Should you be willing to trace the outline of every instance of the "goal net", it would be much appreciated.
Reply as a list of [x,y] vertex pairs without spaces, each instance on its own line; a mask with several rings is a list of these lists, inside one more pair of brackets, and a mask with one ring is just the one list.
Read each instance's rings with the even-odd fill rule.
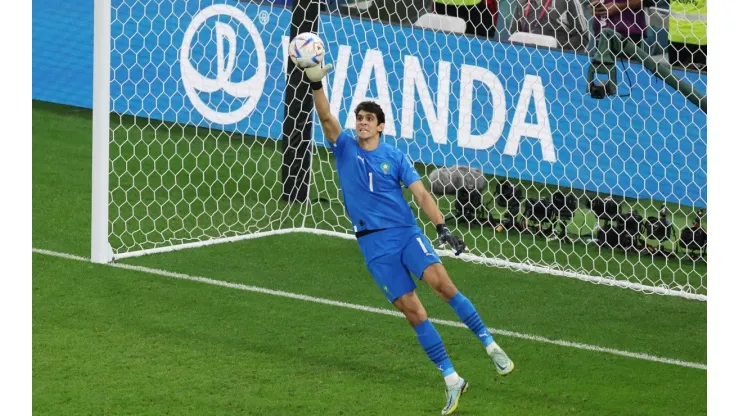
[[[706,172],[706,73],[670,59],[661,22],[668,22],[667,12],[652,8],[646,11],[646,37],[637,44],[611,32],[604,19],[599,20],[600,37],[595,36],[592,12],[569,0],[527,10],[516,0],[483,1],[466,9],[478,27],[451,15],[449,4],[384,0],[349,2],[203,0],[199,1],[111,0],[96,2],[95,91],[93,259],[102,261],[283,233],[309,232],[353,239],[350,222],[344,210],[332,156],[313,112],[307,88],[286,57],[291,33],[312,22],[327,48],[326,60],[335,66],[324,83],[332,111],[346,130],[354,130],[353,108],[362,100],[376,100],[385,111],[386,123],[382,139],[408,154],[437,199],[451,229],[465,240],[468,248],[462,259],[494,266],[559,275],[649,292],[706,300],[706,234],[703,228],[707,197]],[[426,235],[434,239],[436,231],[412,201]]]

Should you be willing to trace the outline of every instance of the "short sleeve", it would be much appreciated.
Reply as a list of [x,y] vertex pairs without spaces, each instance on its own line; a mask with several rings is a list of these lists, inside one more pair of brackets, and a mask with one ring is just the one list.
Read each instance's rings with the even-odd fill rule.
[[413,183],[422,179],[416,170],[410,158],[399,151],[400,163],[399,162],[400,170],[400,179],[404,186],[407,188]]
[[340,158],[342,155],[349,142],[353,140],[346,132],[342,131],[339,135],[336,141],[332,144],[330,144],[330,148],[337,158]]

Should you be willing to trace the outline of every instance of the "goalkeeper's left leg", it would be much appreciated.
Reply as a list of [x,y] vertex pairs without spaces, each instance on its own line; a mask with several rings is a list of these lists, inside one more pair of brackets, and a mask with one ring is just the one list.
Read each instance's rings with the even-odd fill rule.
[[501,375],[507,375],[512,372],[514,368],[514,364],[503,350],[495,341],[492,335],[483,322],[476,309],[469,299],[459,292],[450,279],[443,265],[439,263],[430,265],[423,271],[422,280],[426,281],[435,292],[450,305],[462,322],[474,333],[476,337],[483,345],[487,353],[491,358],[496,368],[497,372]]
[[460,292],[458,291],[448,302],[460,319],[477,337],[482,343],[500,375],[507,375],[513,371],[514,367],[514,363],[509,358],[503,350],[494,340],[492,335],[482,321],[477,311],[470,301]]

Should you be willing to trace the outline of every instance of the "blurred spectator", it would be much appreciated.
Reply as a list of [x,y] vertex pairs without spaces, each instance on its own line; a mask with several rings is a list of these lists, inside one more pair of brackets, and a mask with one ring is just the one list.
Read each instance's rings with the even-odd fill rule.
[[493,40],[496,34],[497,10],[497,0],[432,0],[435,13],[462,18],[466,23],[466,34],[481,36]]
[[594,35],[597,39],[603,28],[610,28],[622,35],[631,39],[640,46],[646,34],[647,25],[644,8],[650,7],[654,5],[654,0],[591,0],[589,1],[594,17],[593,25]]
[[707,11],[706,0],[672,0],[670,4],[670,14],[668,31],[669,45],[669,60],[672,65],[691,67],[695,69],[705,69],[707,50]]
[[511,27],[511,33],[524,32],[554,37],[561,48],[579,51],[585,51],[588,45],[589,33],[587,26],[587,21],[580,0],[512,0],[512,11],[513,19]]

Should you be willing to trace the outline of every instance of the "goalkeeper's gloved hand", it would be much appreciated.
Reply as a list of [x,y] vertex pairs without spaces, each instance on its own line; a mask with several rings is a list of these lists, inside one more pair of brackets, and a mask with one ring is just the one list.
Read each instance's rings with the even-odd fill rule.
[[304,73],[310,82],[313,90],[317,90],[322,88],[322,84],[321,81],[326,75],[333,67],[333,64],[324,65],[323,62],[308,68],[304,68]]
[[445,224],[440,224],[436,226],[438,237],[438,242],[441,247],[443,245],[448,242],[455,252],[456,256],[463,252],[466,246],[463,240],[452,234]]

